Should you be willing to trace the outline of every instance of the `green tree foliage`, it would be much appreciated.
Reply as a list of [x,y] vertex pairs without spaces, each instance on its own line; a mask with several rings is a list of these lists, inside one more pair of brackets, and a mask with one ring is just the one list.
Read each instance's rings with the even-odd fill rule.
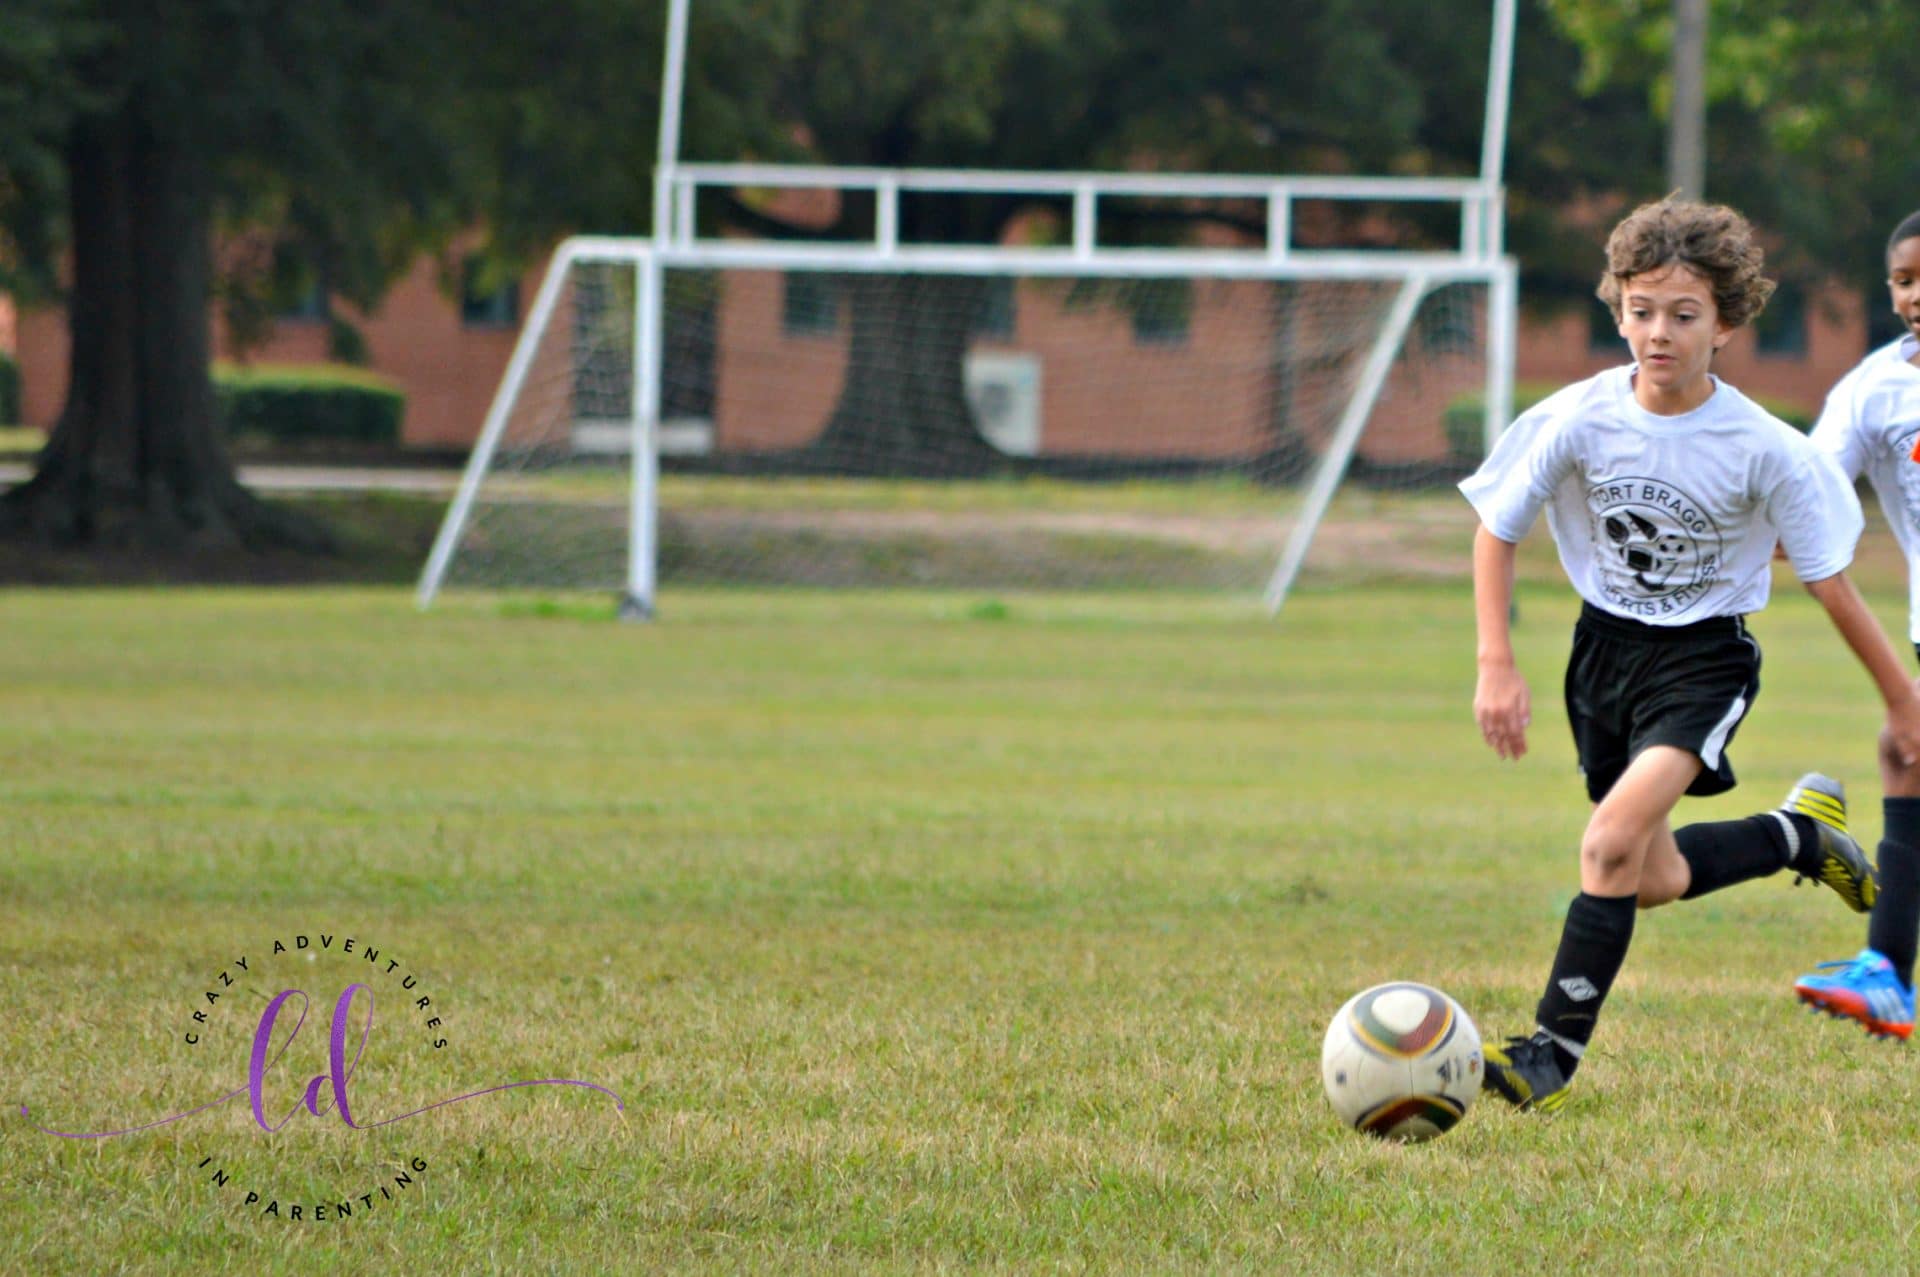
[[[31,481],[0,498],[0,527],[61,540],[179,538],[250,543],[310,537],[274,518],[239,488],[214,426],[206,315],[216,303],[241,341],[261,333],[277,306],[311,290],[368,310],[423,251],[440,256],[451,288],[461,263],[449,246],[478,229],[492,269],[519,263],[569,229],[642,230],[648,206],[664,4],[610,0],[312,0],[293,6],[262,0],[12,0],[0,13],[0,280],[26,296],[54,296],[66,304],[71,334],[70,395]],[[709,52],[691,86],[704,102],[703,136],[724,153],[750,144],[739,123],[765,114],[761,69],[772,62],[763,0],[715,0],[701,5]],[[344,349],[355,343],[341,316],[329,314]]]
[[106,33],[87,19],[82,0],[19,0],[0,7],[0,286],[27,298],[43,295],[51,288],[51,270],[61,238],[64,138],[77,112],[98,102],[81,79],[78,64],[102,43]]
[[[1913,10],[1892,0],[1814,6],[1793,0],[1713,0],[1709,29],[1707,97],[1709,107],[1708,196],[1738,205],[1779,237],[1774,254],[1787,268],[1814,276],[1838,270],[1867,288],[1882,277],[1884,236],[1894,221],[1920,203],[1920,151],[1911,144],[1904,96],[1913,44]],[[1583,54],[1579,84],[1582,94],[1628,92],[1640,98],[1655,122],[1664,121],[1671,96],[1672,13],[1666,0],[1543,0],[1552,17]]]
[[[0,520],[13,529],[61,540],[170,538],[212,542],[311,539],[311,531],[274,516],[239,488],[213,425],[208,310],[214,296],[242,297],[264,273],[245,251],[247,226],[311,246],[334,293],[369,305],[412,253],[460,222],[463,152],[438,141],[458,102],[432,68],[478,38],[482,13],[453,6],[323,0],[296,6],[237,0],[180,5],[154,0],[28,0],[5,11],[5,83],[32,103],[23,116],[0,115],[0,217],[18,278],[63,286],[71,336],[70,395],[31,481],[6,496]],[[230,251],[214,256],[216,227]]]
[[[205,314],[218,303],[243,338],[292,290],[322,283],[328,296],[370,309],[402,268],[477,229],[494,268],[517,267],[567,231],[642,232],[649,215],[665,0],[312,0],[294,7],[262,0],[16,0],[0,8],[0,270],[13,289],[62,290],[72,322],[72,395],[32,483],[6,497],[0,519],[53,537],[86,538],[114,525],[247,541],[281,534],[236,486],[213,424]],[[1468,174],[1478,167],[1491,5],[1381,0],[702,0],[694,4],[683,153],[687,158],[807,160],[839,164]],[[1713,189],[1785,233],[1807,261],[1877,263],[1877,236],[1920,187],[1897,127],[1906,16],[1888,0],[1816,8],[1781,0],[1720,0],[1713,12]],[[1527,262],[1530,295],[1587,296],[1596,259],[1594,232],[1564,213],[1659,193],[1668,9],[1663,0],[1522,0],[1509,153],[1510,244]],[[914,415],[953,438],[969,434],[956,369],[963,345],[940,338],[870,405],[843,405],[838,422]],[[1022,207],[1011,199],[906,201],[902,235],[977,241],[998,235]],[[1197,218],[1234,219],[1235,209],[1141,208],[1102,234],[1175,239]],[[917,281],[867,281],[855,334],[887,335],[887,308],[919,305]],[[787,234],[767,207],[739,202],[704,213]],[[868,234],[873,208],[850,199],[829,234]],[[1410,241],[1451,231],[1409,215],[1400,230]]]

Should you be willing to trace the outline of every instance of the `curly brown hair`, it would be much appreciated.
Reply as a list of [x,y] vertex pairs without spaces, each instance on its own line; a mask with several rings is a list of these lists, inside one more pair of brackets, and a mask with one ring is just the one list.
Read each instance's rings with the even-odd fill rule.
[[1606,267],[1596,292],[1618,320],[1622,314],[1622,289],[1628,279],[1675,264],[1684,265],[1708,283],[1721,321],[1736,329],[1759,316],[1776,285],[1763,275],[1764,255],[1746,218],[1730,207],[1669,198],[1638,207],[1612,230],[1606,245]]

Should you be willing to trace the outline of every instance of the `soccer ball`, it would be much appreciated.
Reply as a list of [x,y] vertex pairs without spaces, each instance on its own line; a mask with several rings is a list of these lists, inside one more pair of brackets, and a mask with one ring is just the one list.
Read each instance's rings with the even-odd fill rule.
[[1378,985],[1358,993],[1339,1009],[1325,1033],[1322,1056],[1323,1083],[1334,1110],[1347,1125],[1382,1138],[1408,1142],[1429,1140],[1458,1124],[1482,1086],[1483,1065],[1480,1034],[1468,1014],[1449,995],[1425,985],[1404,981]]

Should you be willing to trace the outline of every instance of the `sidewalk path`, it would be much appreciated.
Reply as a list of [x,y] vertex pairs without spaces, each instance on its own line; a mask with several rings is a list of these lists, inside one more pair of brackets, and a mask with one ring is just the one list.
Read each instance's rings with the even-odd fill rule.
[[[249,488],[273,492],[353,491],[396,491],[451,495],[457,487],[461,471],[450,469],[370,468],[337,466],[241,465],[238,479]],[[0,490],[26,480],[31,474],[31,466],[25,463],[0,463]]]

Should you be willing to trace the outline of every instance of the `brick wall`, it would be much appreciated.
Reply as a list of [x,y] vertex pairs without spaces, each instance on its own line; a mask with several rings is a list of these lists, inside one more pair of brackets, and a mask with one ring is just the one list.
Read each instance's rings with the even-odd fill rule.
[[[976,349],[1029,352],[1042,368],[1042,452],[1211,457],[1250,451],[1276,410],[1267,350],[1276,337],[1261,283],[1213,281],[1196,284],[1186,340],[1162,344],[1136,340],[1127,314],[1112,305],[1067,306],[1060,286],[1025,281],[1018,289],[1014,332],[978,341]],[[715,447],[725,449],[775,449],[801,445],[825,422],[846,373],[846,331],[798,335],[783,331],[780,272],[732,272],[716,319],[717,355],[713,372]],[[402,439],[409,447],[458,450],[475,438],[517,335],[512,329],[464,324],[458,301],[441,290],[433,264],[423,260],[371,315],[358,317],[375,369],[399,381],[409,397]],[[1745,391],[1816,411],[1828,387],[1865,352],[1866,321],[1861,299],[1838,290],[1808,302],[1806,352],[1789,357],[1760,354],[1751,332],[1740,333],[1720,357],[1716,369]],[[1395,380],[1367,443],[1368,454],[1393,461],[1435,455],[1438,406],[1479,378],[1461,361],[1449,373],[1444,362],[1417,384]],[[1562,385],[1625,360],[1625,343],[1592,345],[1588,318],[1578,312],[1522,324],[1518,357],[1519,378]],[[38,308],[15,315],[12,342],[22,366],[23,421],[46,428],[64,403],[68,352],[63,313]],[[326,334],[318,321],[282,321],[252,360],[305,363],[325,358]],[[519,284],[522,313],[531,301],[543,267],[530,272]],[[224,356],[230,345],[216,323],[216,343]]]
[[[439,285],[435,264],[423,258],[392,290],[378,310],[367,316],[344,310],[366,338],[371,368],[400,382],[408,398],[402,440],[411,447],[460,449],[475,438],[518,334],[512,327],[476,327],[463,323],[458,297],[449,297]],[[65,400],[68,369],[68,344],[64,311],[50,309],[22,310],[16,322],[15,346],[22,368],[23,424],[51,427]],[[267,363],[304,363],[325,360],[327,339],[323,320],[281,320],[265,344],[247,354],[251,361]],[[214,331],[217,357],[233,358],[232,346],[222,324],[215,320]],[[544,265],[521,280],[520,295],[524,310],[538,284]]]

